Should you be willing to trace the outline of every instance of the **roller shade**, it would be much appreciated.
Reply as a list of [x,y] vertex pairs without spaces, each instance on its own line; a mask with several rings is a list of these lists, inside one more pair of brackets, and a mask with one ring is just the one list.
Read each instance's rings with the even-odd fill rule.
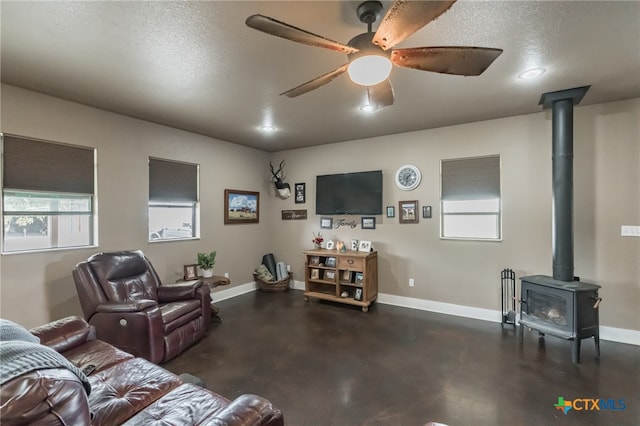
[[95,149],[32,139],[24,137],[11,135],[3,135],[3,185],[5,189],[86,194],[94,194],[94,161]]
[[149,158],[149,201],[156,202],[198,202],[198,165],[154,158]]
[[442,160],[441,164],[442,190],[442,200],[450,201],[459,200],[470,200],[491,199],[500,197],[500,155],[493,156],[446,160]]

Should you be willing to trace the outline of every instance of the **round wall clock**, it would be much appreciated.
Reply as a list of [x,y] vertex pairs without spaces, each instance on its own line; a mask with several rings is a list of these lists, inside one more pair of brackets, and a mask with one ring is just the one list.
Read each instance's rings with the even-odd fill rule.
[[416,166],[410,165],[402,165],[397,171],[395,176],[395,180],[396,184],[400,189],[405,190],[412,190],[416,188],[420,183],[421,179],[421,175],[420,171]]

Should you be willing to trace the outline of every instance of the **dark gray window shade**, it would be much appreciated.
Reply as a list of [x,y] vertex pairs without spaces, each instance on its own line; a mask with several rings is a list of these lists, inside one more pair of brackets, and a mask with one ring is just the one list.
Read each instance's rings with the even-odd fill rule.
[[87,194],[94,194],[94,149],[26,138],[12,135],[3,135],[3,186],[7,189]]
[[156,202],[198,202],[198,164],[184,163],[153,158],[149,158],[149,201]]
[[441,166],[442,182],[442,200],[470,200],[491,199],[500,197],[500,155],[483,157],[446,160],[442,160]]

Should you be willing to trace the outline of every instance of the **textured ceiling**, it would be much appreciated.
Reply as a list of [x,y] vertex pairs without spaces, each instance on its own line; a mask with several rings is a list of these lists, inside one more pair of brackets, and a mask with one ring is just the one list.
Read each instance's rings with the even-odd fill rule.
[[[538,101],[543,92],[592,85],[581,105],[640,97],[640,2],[548,1],[458,1],[450,10],[396,47],[467,45],[500,48],[505,51],[480,77],[460,77],[395,67],[390,78],[394,86],[395,104],[370,114],[359,110],[364,91],[344,74],[323,87],[293,99],[278,94],[347,63],[346,55],[277,38],[246,27],[244,21],[249,15],[259,13],[343,43],[367,29],[356,17],[357,1],[327,2],[314,1],[126,2],[1,2],[1,81],[81,103],[256,148],[273,151],[404,132],[541,111]],[[531,67],[546,67],[547,73],[528,82],[517,77],[520,72]],[[276,131],[267,135],[259,130],[262,123],[276,126]]]

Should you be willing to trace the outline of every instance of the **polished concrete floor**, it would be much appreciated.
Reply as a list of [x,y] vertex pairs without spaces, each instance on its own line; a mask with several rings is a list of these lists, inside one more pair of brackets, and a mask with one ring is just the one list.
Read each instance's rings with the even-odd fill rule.
[[[601,340],[601,359],[596,359],[593,339],[583,341],[581,365],[571,364],[570,343],[550,336],[539,340],[537,332],[525,332],[525,345],[520,345],[512,327],[498,324],[374,303],[367,314],[354,307],[313,300],[304,303],[302,292],[293,290],[285,293],[252,293],[218,303],[223,319],[222,323],[213,325],[206,338],[164,366],[175,373],[187,372],[203,378],[210,389],[230,399],[244,393],[254,393],[265,397],[284,412],[286,424],[294,426],[351,425],[423,425],[430,421],[456,426],[483,425],[640,425],[640,347]],[[614,400],[616,410],[571,410],[566,414],[554,408],[559,396],[566,400],[587,399]],[[593,404],[580,401],[576,408],[593,408]]]

